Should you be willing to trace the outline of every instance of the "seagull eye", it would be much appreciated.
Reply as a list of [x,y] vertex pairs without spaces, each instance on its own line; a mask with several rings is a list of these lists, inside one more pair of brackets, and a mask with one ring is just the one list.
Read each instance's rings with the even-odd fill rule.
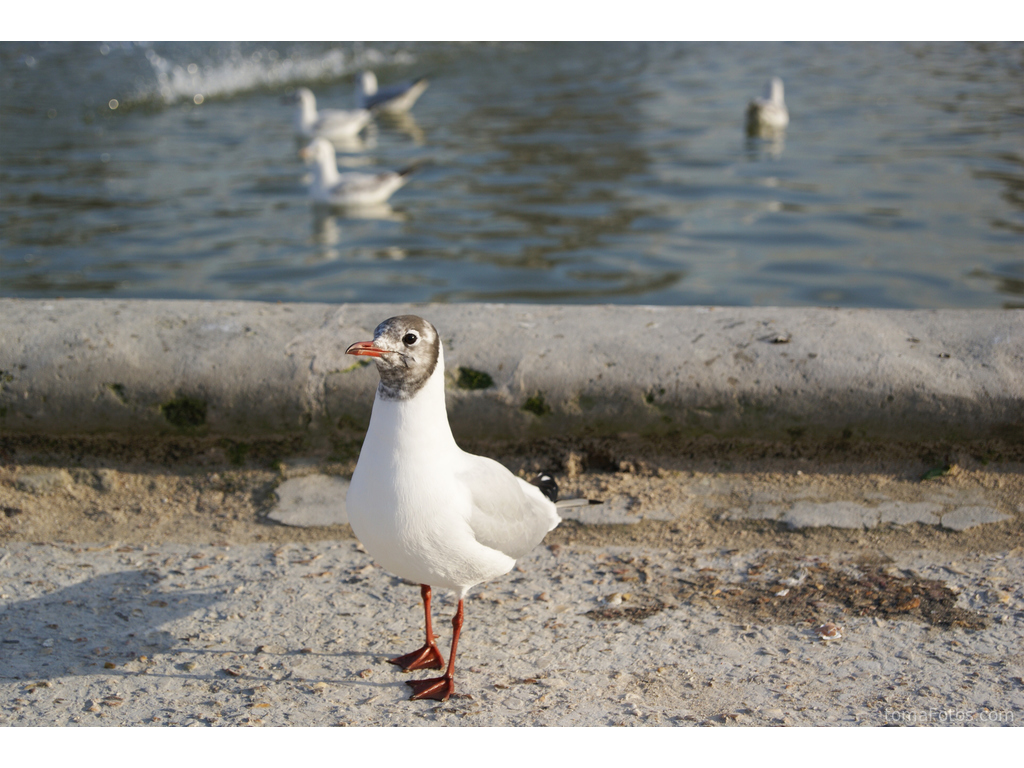
[[418,341],[418,337],[413,333],[408,333],[403,337],[402,342],[407,346],[412,346]]

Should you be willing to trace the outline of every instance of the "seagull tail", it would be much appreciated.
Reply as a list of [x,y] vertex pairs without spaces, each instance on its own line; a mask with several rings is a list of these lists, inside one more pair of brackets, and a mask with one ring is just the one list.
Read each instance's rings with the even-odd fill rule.
[[542,472],[533,479],[528,482],[540,489],[541,493],[552,502],[557,502],[558,494],[558,487],[553,477],[549,473]]
[[395,172],[400,176],[403,177],[408,175],[416,171],[421,167],[422,163],[415,163],[401,169]]
[[542,472],[533,479],[528,482],[538,488],[544,496],[554,503],[557,509],[566,509],[581,506],[600,504],[604,503],[603,501],[583,498],[574,498],[558,500],[558,487],[556,482],[550,473]]
[[570,498],[555,502],[556,509],[566,509],[583,506],[603,504],[604,500],[598,500],[582,498]]

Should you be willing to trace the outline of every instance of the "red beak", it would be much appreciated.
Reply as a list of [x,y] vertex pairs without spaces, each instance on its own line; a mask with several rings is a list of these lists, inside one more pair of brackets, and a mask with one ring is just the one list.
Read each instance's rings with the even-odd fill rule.
[[345,354],[357,356],[366,356],[378,358],[382,357],[386,351],[376,347],[369,341],[357,342],[348,347]]

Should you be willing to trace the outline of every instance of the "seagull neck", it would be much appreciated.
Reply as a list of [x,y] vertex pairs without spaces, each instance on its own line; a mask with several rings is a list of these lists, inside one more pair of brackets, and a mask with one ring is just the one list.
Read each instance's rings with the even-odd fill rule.
[[375,75],[370,72],[364,72],[360,79],[360,90],[363,96],[373,96],[377,94],[378,90],[378,83]]
[[309,128],[317,121],[318,113],[315,102],[312,98],[300,99],[300,121],[303,128]]
[[320,184],[323,188],[329,188],[340,182],[340,174],[337,167],[335,154],[333,150],[322,152],[317,158],[315,168],[316,174],[319,180]]
[[423,453],[435,458],[438,453],[457,448],[448,420],[444,389],[443,363],[439,362],[432,375],[415,395],[406,399],[390,399],[382,397],[379,388],[376,394],[366,440],[387,437],[395,441],[395,449],[402,454]]

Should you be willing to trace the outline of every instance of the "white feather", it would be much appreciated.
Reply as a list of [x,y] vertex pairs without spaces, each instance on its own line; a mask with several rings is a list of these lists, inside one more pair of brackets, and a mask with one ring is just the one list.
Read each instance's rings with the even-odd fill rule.
[[554,505],[535,487],[518,478],[496,461],[464,452],[456,444],[449,425],[444,398],[443,351],[439,346],[439,360],[429,380],[411,399],[386,399],[376,395],[370,422],[347,496],[347,508],[352,528],[368,552],[388,571],[414,582],[454,590],[460,600],[473,585],[511,571],[515,561],[539,543],[560,521]]
[[295,95],[296,103],[295,130],[300,136],[310,139],[317,137],[329,139],[351,139],[371,121],[372,115],[367,109],[345,110],[317,110],[315,95],[307,88],[298,88]]
[[752,100],[748,105],[747,114],[747,128],[750,133],[781,131],[789,124],[789,115],[784,98],[784,87],[782,79],[774,76],[766,84],[764,97]]
[[375,174],[352,172],[341,173],[338,169],[336,155],[333,145],[325,139],[317,138],[299,154],[313,162],[313,170],[310,186],[310,194],[315,201],[329,205],[360,207],[379,205],[387,200],[407,182],[407,172],[396,172],[392,171]]

